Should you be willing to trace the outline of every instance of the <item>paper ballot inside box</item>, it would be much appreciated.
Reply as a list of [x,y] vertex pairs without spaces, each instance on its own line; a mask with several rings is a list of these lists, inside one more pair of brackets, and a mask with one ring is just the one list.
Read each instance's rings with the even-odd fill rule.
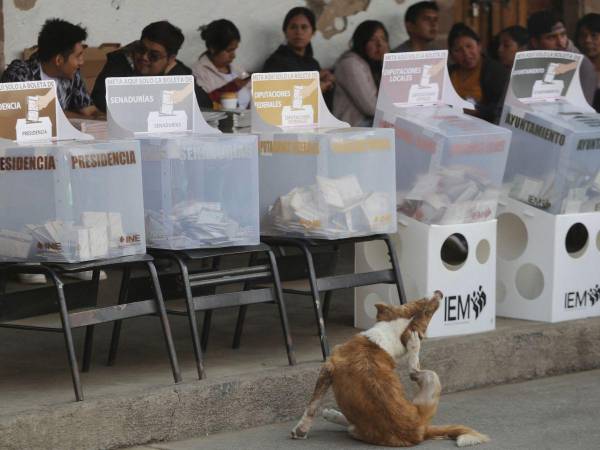
[[393,200],[388,192],[379,192],[365,193],[362,189],[357,178],[351,175],[337,178],[316,177],[316,185],[297,187],[285,195],[279,197],[269,212],[269,216],[272,228],[283,233],[294,231],[303,234],[310,230],[311,234],[328,238],[337,237],[342,238],[356,233],[383,232],[389,229],[392,218],[390,213],[393,209]]

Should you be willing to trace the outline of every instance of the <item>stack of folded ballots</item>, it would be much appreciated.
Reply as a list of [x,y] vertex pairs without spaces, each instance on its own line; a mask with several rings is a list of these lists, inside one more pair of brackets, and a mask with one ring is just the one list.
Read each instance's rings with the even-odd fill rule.
[[589,174],[587,170],[572,170],[567,175],[565,185],[570,187],[565,195],[563,190],[556,186],[556,176],[555,172],[550,173],[545,179],[540,179],[526,176],[519,174],[515,175],[510,191],[510,196],[544,210],[549,209],[562,214],[590,212],[600,211],[600,171],[593,175]]
[[109,256],[109,249],[119,247],[124,234],[120,213],[87,211],[81,214],[81,225],[77,225],[72,221],[64,221],[58,220],[48,221],[43,224],[27,224],[22,231],[0,230],[0,258],[11,259],[26,259],[31,256],[32,244],[35,242],[34,257],[41,258],[63,259],[67,261],[82,261]]
[[412,190],[405,194],[398,192],[399,210],[408,216],[427,223],[447,224],[458,223],[467,223],[493,219],[495,215],[499,190],[493,186],[486,177],[479,173],[476,168],[460,166],[441,167],[438,171],[429,173],[419,176]]
[[206,246],[227,246],[245,242],[252,236],[252,230],[241,226],[224,212],[220,203],[216,202],[183,201],[175,205],[170,214],[146,209],[146,229],[148,234],[149,246],[178,249],[189,248],[200,248]]
[[277,234],[297,234],[328,238],[341,238],[370,233],[386,232],[391,225],[392,217],[390,211],[394,204],[387,193],[380,192],[368,193],[363,192],[358,180],[354,175],[337,178],[316,177],[316,185],[295,188],[289,193],[278,198],[269,212],[269,223],[267,227]]

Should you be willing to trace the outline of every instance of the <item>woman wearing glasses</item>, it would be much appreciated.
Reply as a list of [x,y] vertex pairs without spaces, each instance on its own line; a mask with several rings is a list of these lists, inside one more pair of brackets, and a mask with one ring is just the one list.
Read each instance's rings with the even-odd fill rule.
[[[175,75],[192,75],[192,70],[176,58],[177,54],[183,43],[184,37],[180,29],[166,21],[158,21],[150,24],[143,29],[140,40],[134,42],[114,52],[108,54],[106,63],[96,80],[92,93],[92,99],[99,110],[106,112],[105,87],[105,78],[112,77],[148,76]],[[198,86],[196,86],[196,96],[200,106],[209,108],[213,105],[205,92]]]

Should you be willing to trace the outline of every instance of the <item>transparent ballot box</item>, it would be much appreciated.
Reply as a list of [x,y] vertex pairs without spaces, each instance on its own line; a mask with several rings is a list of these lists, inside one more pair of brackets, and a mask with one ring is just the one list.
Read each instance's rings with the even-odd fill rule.
[[393,129],[341,128],[289,132],[281,131],[260,134],[260,199],[261,233],[265,235],[297,236],[327,239],[336,239],[382,233],[396,232],[394,152]]
[[586,112],[574,105],[562,102],[531,104],[528,110],[506,107],[501,124],[511,130],[513,135],[505,176],[505,187],[509,196],[552,214],[562,214],[600,211],[600,114]]
[[141,159],[138,141],[79,142],[75,141],[20,145],[10,141],[1,141],[0,146],[0,204],[3,212],[0,216],[0,261],[36,261],[75,262],[146,253],[142,193]]
[[250,135],[203,135],[190,133],[170,134],[138,136],[142,153],[142,166],[147,245],[154,248],[171,249],[187,249],[259,244],[258,193],[258,158],[257,137]]
[[395,121],[396,149],[396,180],[398,211],[421,222],[440,225],[468,223],[490,220],[495,217],[511,136],[509,131],[479,119],[458,112],[449,107],[432,106],[405,108],[398,111]]

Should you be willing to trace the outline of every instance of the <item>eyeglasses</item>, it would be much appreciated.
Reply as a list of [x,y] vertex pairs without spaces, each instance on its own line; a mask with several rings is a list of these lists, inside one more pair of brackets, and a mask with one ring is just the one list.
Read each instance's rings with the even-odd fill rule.
[[156,62],[169,56],[167,55],[155,50],[148,49],[144,44],[140,42],[134,48],[134,53],[140,56],[147,55],[148,60],[152,63]]

